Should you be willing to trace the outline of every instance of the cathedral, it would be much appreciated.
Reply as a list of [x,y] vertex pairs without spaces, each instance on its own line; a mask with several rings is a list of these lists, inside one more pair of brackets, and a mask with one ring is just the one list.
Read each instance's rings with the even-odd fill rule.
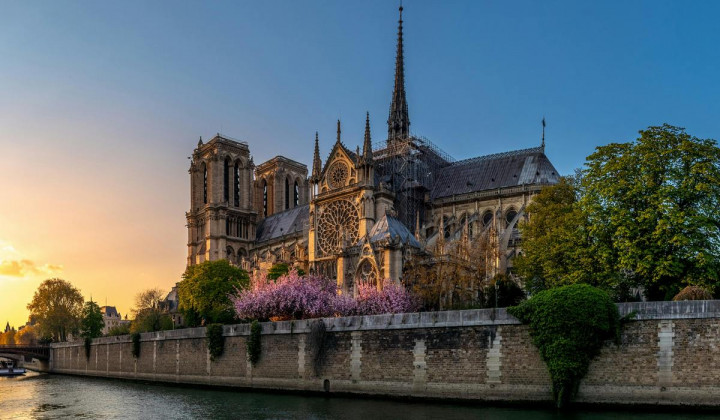
[[186,214],[188,233],[188,266],[211,260],[226,259],[250,272],[267,270],[276,263],[283,262],[308,272],[320,273],[335,279],[343,293],[354,293],[356,283],[364,282],[381,286],[383,278],[401,282],[411,260],[431,262],[450,258],[473,259],[467,251],[472,241],[483,240],[492,248],[486,269],[486,276],[512,273],[512,258],[521,251],[517,223],[526,216],[524,210],[534,195],[543,187],[557,182],[560,176],[544,152],[544,135],[540,146],[456,161],[427,139],[411,134],[404,75],[402,6],[400,7],[394,80],[387,125],[387,138],[373,145],[370,134],[370,117],[366,115],[364,141],[353,149],[344,142],[339,121],[334,145],[323,161],[316,132],[311,173],[305,164],[281,155],[255,166],[248,144],[219,134],[207,142],[200,140],[190,159],[191,207]]

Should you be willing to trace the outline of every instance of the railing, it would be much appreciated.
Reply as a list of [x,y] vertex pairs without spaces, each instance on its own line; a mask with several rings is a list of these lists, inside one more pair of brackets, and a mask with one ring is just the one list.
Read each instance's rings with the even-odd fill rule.
[[50,354],[50,349],[49,345],[10,345],[6,344],[4,345],[0,345],[0,353],[11,354],[15,354],[31,356],[40,359],[48,359]]

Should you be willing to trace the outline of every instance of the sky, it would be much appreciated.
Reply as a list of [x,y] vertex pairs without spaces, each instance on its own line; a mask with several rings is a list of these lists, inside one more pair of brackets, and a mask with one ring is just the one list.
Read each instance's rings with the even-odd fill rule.
[[[279,154],[310,164],[315,131],[319,131],[321,152],[326,156],[335,140],[335,121],[341,118],[345,145],[362,144],[366,111],[370,112],[373,141],[383,141],[393,81],[399,3],[391,0],[295,1],[0,1],[0,322],[20,326],[28,319],[26,307],[41,280],[56,276],[72,282],[86,298],[117,307],[123,315],[130,310],[135,294],[152,286],[168,291],[180,278],[186,263],[185,211],[189,208],[189,156],[201,135],[207,140],[217,132],[248,142],[256,164]],[[639,129],[664,123],[685,127],[690,134],[703,138],[720,138],[720,59],[719,2],[706,1],[437,1],[407,0],[403,3],[406,85],[412,133],[426,137],[457,159],[537,146],[540,142],[542,117],[546,117],[546,153],[561,174],[571,174],[598,145],[635,139]]]

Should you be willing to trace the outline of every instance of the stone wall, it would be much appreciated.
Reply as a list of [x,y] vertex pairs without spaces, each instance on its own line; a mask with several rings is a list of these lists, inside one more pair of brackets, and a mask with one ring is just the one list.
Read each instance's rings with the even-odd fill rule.
[[[210,360],[203,328],[141,334],[141,354],[136,360],[131,353],[132,344],[129,336],[95,339],[88,359],[82,342],[52,344],[51,372],[155,381],[265,389],[419,397],[507,401],[551,401],[550,378],[526,328],[501,309],[457,311],[322,319],[327,328],[321,346],[310,341],[310,321],[262,323],[262,356],[254,367],[246,359],[247,324],[225,326],[225,353],[215,361]],[[720,406],[720,319],[720,301],[698,302],[659,302],[618,305],[622,315],[637,310],[636,320],[626,324],[619,344],[607,342],[580,386],[577,401],[586,403]]]

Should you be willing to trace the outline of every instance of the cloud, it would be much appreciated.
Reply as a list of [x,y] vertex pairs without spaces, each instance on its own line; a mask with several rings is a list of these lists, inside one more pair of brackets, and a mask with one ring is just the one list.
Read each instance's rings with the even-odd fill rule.
[[0,260],[0,275],[15,277],[23,277],[44,274],[53,274],[62,271],[62,265],[52,264],[37,265],[35,262],[27,259],[21,259],[19,260]]

